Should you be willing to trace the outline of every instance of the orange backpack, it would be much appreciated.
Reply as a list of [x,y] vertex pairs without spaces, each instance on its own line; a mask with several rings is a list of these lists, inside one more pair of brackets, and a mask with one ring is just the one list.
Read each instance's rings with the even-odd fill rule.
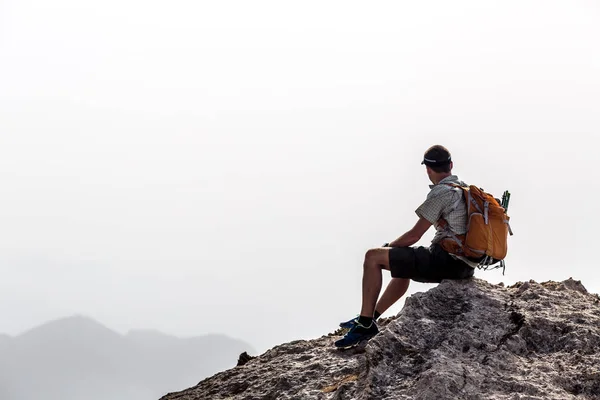
[[507,236],[512,234],[509,223],[510,218],[507,214],[508,202],[511,193],[505,192],[502,203],[484,190],[473,185],[466,187],[453,184],[448,185],[462,189],[467,208],[468,225],[466,235],[453,235],[441,241],[442,248],[449,253],[465,257],[472,261],[478,262],[478,268],[488,269],[495,264],[500,264],[492,268],[505,268],[504,259],[507,254]]

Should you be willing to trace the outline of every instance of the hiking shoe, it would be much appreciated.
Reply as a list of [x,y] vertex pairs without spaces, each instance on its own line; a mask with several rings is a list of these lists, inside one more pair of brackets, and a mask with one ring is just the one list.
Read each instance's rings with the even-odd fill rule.
[[342,322],[338,325],[342,328],[346,329],[350,329],[354,327],[357,324],[359,316],[357,314],[357,316],[348,321]]
[[[349,329],[353,328],[356,324],[358,322],[359,316],[358,314],[357,316],[350,320],[343,322],[342,322],[339,324],[340,328]],[[374,320],[373,318],[373,322],[376,322],[375,318]]]
[[341,339],[335,342],[335,346],[339,348],[344,348],[351,347],[358,344],[363,341],[369,340],[379,332],[379,331],[374,321],[370,326],[366,327],[356,321],[355,325],[351,328],[349,332]]

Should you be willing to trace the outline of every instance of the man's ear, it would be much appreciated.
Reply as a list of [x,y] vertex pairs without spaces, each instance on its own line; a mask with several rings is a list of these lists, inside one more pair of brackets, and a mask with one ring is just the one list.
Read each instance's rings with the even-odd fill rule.
[[451,161],[450,164],[450,170],[454,169],[453,168],[453,161]]

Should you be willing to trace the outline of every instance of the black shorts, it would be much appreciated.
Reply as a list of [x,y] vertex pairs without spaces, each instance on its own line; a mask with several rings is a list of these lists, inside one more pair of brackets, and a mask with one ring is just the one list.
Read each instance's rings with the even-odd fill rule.
[[425,247],[397,247],[389,249],[389,259],[391,276],[397,278],[408,278],[418,282],[433,283],[438,283],[445,279],[463,279],[472,277],[474,274],[474,269],[462,261],[454,258],[448,253],[442,249],[439,245],[435,244],[429,248]]

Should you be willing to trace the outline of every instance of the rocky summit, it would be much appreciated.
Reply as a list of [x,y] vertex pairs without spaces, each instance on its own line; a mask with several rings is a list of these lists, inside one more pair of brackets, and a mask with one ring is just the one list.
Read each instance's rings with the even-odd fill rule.
[[408,297],[402,310],[396,317],[380,321],[381,332],[364,345],[343,351],[335,349],[333,344],[342,332],[333,333],[314,340],[300,340],[274,347],[258,357],[249,358],[238,366],[204,380],[190,389],[164,396],[161,400],[229,399],[233,400],[286,399],[417,399],[424,400],[459,399],[600,399],[600,297],[589,293],[580,282],[570,279],[563,282],[520,282],[512,286],[494,285],[478,278],[461,281],[445,281],[424,293],[418,293]]

